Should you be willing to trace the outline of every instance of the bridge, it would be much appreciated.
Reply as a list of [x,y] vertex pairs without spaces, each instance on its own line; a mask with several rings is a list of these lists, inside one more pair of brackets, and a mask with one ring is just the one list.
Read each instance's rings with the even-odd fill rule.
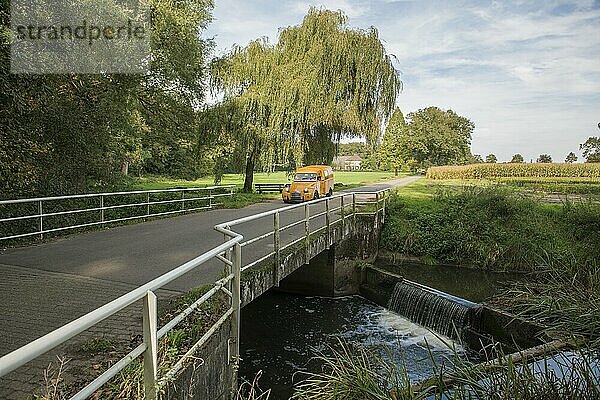
[[[238,210],[213,210],[80,235],[33,247],[7,250],[0,255],[0,268],[5,278],[0,291],[3,303],[2,341],[0,345],[0,397],[19,398],[29,393],[42,376],[43,368],[56,352],[69,352],[75,339],[81,341],[100,335],[125,340],[140,334],[144,338],[129,353],[100,374],[92,373],[94,379],[73,398],[86,398],[138,357],[143,357],[146,398],[154,398],[159,387],[173,399],[187,379],[205,382],[197,398],[222,396],[218,389],[234,381],[239,348],[239,316],[241,307],[273,286],[292,291],[302,288],[328,265],[311,266],[325,251],[330,252],[359,231],[368,245],[370,231],[381,226],[385,213],[387,187],[408,183],[417,178],[407,178],[387,184],[367,187],[294,206],[283,206],[279,203],[262,203]],[[216,295],[225,293],[229,306],[198,342],[162,376],[158,377],[157,342],[195,310]],[[157,307],[164,300],[210,282],[211,288],[194,303],[159,329],[157,325]],[[355,270],[349,269],[338,276],[328,273],[329,281],[322,285],[340,293],[346,292]],[[208,368],[217,369],[224,380],[211,384],[204,379]],[[191,366],[200,376],[181,373]],[[349,245],[356,252],[355,242]],[[202,365],[193,365],[202,358]]]

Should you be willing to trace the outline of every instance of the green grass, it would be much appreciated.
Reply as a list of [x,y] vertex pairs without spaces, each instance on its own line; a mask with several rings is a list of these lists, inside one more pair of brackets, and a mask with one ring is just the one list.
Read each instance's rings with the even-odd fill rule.
[[435,262],[495,270],[534,271],[549,258],[566,262],[574,257],[582,262],[600,257],[600,204],[588,203],[543,204],[524,196],[518,191],[511,188],[485,185],[461,187],[453,185],[438,185],[429,180],[421,180],[397,190],[396,195],[392,196],[388,208],[388,218],[382,234],[381,243],[386,250],[397,252]]
[[[130,185],[132,190],[143,190],[164,189],[178,187],[204,187],[214,185],[214,178],[209,176],[192,181],[160,177],[151,177],[131,178]],[[335,182],[343,184],[345,186],[355,186],[387,180],[395,178],[393,172],[389,171],[335,171]],[[288,176],[286,172],[263,173],[254,173],[254,183],[286,183],[291,180],[291,176]],[[244,181],[244,176],[241,174],[225,174],[219,185],[228,185],[232,184],[242,188]],[[402,174],[397,177],[407,176]]]

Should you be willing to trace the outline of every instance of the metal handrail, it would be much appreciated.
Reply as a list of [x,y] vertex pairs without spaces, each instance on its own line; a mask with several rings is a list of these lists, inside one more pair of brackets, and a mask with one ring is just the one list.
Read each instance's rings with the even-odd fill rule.
[[[340,223],[344,224],[346,219],[357,213],[356,195],[375,194],[376,214],[385,210],[386,196],[380,198],[380,194],[388,189],[372,192],[346,193],[268,211],[216,225],[214,229],[224,235],[224,243],[181,265],[176,268],[83,316],[0,358],[0,378],[39,356],[55,348],[80,333],[138,301],[144,299],[143,318],[144,341],[71,398],[84,400],[142,354],[144,359],[144,382],[145,398],[152,400],[157,399],[157,389],[174,377],[184,364],[184,361],[192,356],[231,315],[232,318],[232,345],[230,359],[237,363],[239,359],[239,335],[241,300],[241,272],[248,269],[272,256],[278,261],[281,251],[304,240],[309,244],[310,230],[310,207],[322,203],[326,205],[326,225],[317,228],[316,233],[327,228],[329,244],[331,239],[331,225]],[[170,370],[163,378],[157,380],[157,341],[166,334],[185,318],[197,307],[220,291],[224,291],[231,300],[230,306],[224,313]],[[159,329],[157,325],[157,315],[155,291],[213,258],[223,261],[230,274],[216,282],[211,289],[183,311]],[[268,216],[274,216],[274,230],[260,236],[264,238],[273,236],[274,250],[266,256],[249,263],[242,268],[241,254],[244,237],[241,233],[235,232],[231,227]],[[301,223],[305,224],[305,236],[301,236],[284,246],[280,245],[279,233],[283,230]],[[304,208],[304,218],[280,229],[279,218],[281,213],[299,208]],[[331,213],[341,209],[342,218],[331,222]],[[340,197],[342,205],[332,209],[329,202]],[[275,267],[274,284],[279,285],[278,267]],[[352,195],[352,203],[344,204],[344,198]],[[352,213],[345,214],[344,210],[352,206]],[[246,244],[258,241],[254,238],[245,242]],[[308,245],[306,263],[310,259]]]
[[157,193],[197,191],[206,190],[228,188],[234,188],[236,185],[219,185],[215,186],[200,187],[188,188],[158,189],[131,191],[111,192],[91,193],[72,195],[32,198],[7,200],[0,201],[0,205],[32,202],[62,200],[80,198],[86,198],[102,196],[115,196],[120,195],[143,194],[148,194]]
[[[162,189],[120,192],[110,192],[36,198],[9,200],[0,201],[0,205],[9,205],[30,203],[37,204],[38,209],[36,213],[0,219],[0,224],[10,222],[29,220],[38,220],[37,229],[27,232],[0,236],[0,241],[27,237],[38,235],[43,238],[44,234],[67,230],[107,224],[131,220],[214,208],[213,199],[225,196],[233,196],[235,185],[223,185],[198,188]],[[99,213],[98,220],[96,221],[57,227],[49,229],[44,228],[44,218],[84,213]],[[88,199],[97,197],[99,205],[86,208],[80,208],[63,211],[46,212],[45,204],[49,202],[72,199]],[[126,195],[133,196],[146,194],[146,200],[141,202],[119,204],[107,206],[104,202],[105,198]],[[133,216],[109,219],[105,219],[105,211],[128,208],[132,209],[136,207],[146,207],[145,211]],[[151,206],[179,203],[183,206],[179,209],[164,212],[151,212]],[[158,193],[181,193],[181,198],[166,200],[151,200],[149,195]],[[185,197],[185,193],[208,191],[206,196]],[[203,200],[209,203],[200,207],[186,207],[186,203],[190,204]],[[227,190],[227,193],[212,193],[217,190]]]
[[[265,261],[274,256],[276,265],[281,252],[287,248],[303,240],[308,244],[310,235],[326,229],[330,237],[331,225],[340,223],[344,224],[346,219],[351,215],[362,214],[385,213],[385,205],[386,199],[385,194],[389,192],[389,187],[375,191],[342,193],[298,204],[286,206],[272,210],[266,211],[216,225],[214,229],[229,238],[234,237],[239,234],[231,229],[232,227],[266,217],[274,216],[274,226],[273,230],[249,239],[241,243],[242,247],[252,244],[273,236],[274,251],[247,263],[242,268],[242,272],[247,270]],[[301,224],[305,224],[305,236],[282,246],[280,242],[279,235],[282,231]],[[279,223],[280,215],[286,212],[301,208],[305,208],[305,218],[281,227]],[[319,228],[315,231],[310,232],[310,220],[326,216],[326,225]],[[356,208],[367,204],[376,204],[376,211],[361,213]],[[318,204],[326,204],[326,210],[315,214],[309,212],[310,207]],[[328,205],[335,199],[340,199],[343,204],[338,207],[332,208]],[[331,214],[341,210],[342,218],[335,221],[331,220]],[[357,196],[376,196],[371,201],[357,201]],[[352,196],[352,203],[344,203],[344,198]],[[344,211],[352,206],[352,211],[346,215]],[[275,285],[279,284],[279,278],[275,277]],[[307,261],[309,250],[307,244]],[[328,238],[328,243],[331,243],[331,237]]]

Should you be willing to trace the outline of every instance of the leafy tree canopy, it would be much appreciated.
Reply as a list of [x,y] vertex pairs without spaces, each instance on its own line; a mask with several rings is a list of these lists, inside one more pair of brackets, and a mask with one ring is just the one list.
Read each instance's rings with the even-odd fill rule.
[[509,162],[514,163],[523,163],[524,161],[524,159],[522,155],[518,153],[514,155],[513,154],[511,161]]
[[485,162],[488,163],[497,163],[497,157],[493,154],[488,154],[486,157]]
[[410,155],[406,148],[401,143],[402,137],[407,134],[407,124],[403,114],[399,108],[396,108],[386,128],[382,144],[379,149],[378,154],[380,161],[381,159],[380,165],[384,168],[394,170],[396,175],[410,157]]
[[[278,42],[272,46],[266,39],[256,40],[244,47],[235,47],[232,52],[212,63],[212,85],[215,90],[224,92],[226,101],[234,101],[246,121],[255,127],[256,141],[246,146],[248,164],[258,157],[271,158],[274,152],[271,148],[284,148],[292,167],[302,161],[305,150],[312,150],[326,140],[339,140],[342,135],[366,138],[376,142],[382,124],[392,113],[401,85],[401,81],[374,28],[367,30],[355,30],[348,28],[344,13],[311,8],[301,24],[281,30]],[[249,190],[247,181],[244,189]],[[246,173],[251,170],[247,164]]]
[[205,59],[213,44],[199,37],[198,32],[210,22],[211,0],[149,0],[152,13],[152,51],[150,55],[151,71],[145,75],[124,75],[114,74],[16,75],[9,72],[10,36],[10,9],[8,0],[0,0],[0,59],[0,84],[1,90],[0,131],[0,192],[7,197],[44,193],[62,193],[83,190],[112,181],[133,166],[139,171],[144,167],[157,172],[185,173],[183,165],[194,167],[197,153],[196,108],[203,100],[206,72]]
[[401,122],[402,118],[393,130],[397,137],[395,141],[397,149],[395,155],[396,159],[404,161],[415,160],[419,166],[465,164],[471,159],[470,145],[474,125],[468,118],[460,116],[451,110],[444,111],[436,107],[429,107],[408,114],[405,126]]
[[573,163],[577,161],[578,159],[574,152],[570,152],[567,156],[565,160],[566,163]]
[[580,150],[582,150],[583,157],[586,158],[586,162],[600,162],[600,137],[590,137],[582,144],[580,144]]
[[542,154],[538,157],[537,162],[538,163],[552,163],[552,158],[550,155],[546,154]]

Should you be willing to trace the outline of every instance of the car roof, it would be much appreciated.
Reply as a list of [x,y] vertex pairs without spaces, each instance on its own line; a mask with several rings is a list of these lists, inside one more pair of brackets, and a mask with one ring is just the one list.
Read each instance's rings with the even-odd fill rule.
[[296,172],[317,172],[326,169],[331,169],[331,167],[326,165],[310,165],[312,166],[308,166],[302,167],[297,169]]

